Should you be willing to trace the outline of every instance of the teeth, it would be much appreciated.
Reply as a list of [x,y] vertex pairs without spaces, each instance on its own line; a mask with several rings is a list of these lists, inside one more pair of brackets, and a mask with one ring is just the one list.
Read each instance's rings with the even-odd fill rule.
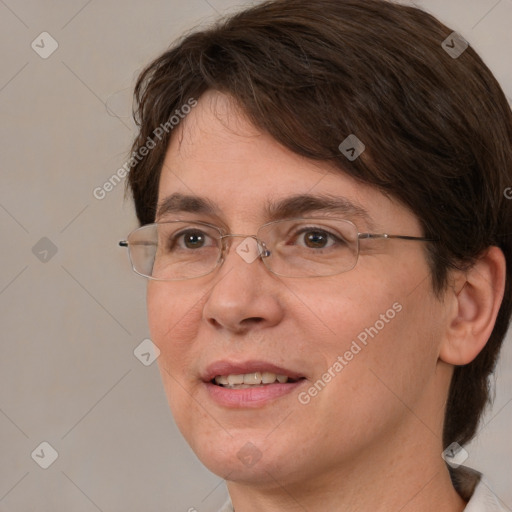
[[263,372],[262,375],[262,383],[265,384],[273,383],[276,379],[277,378],[276,374],[269,372]]
[[262,376],[260,372],[255,372],[257,373],[245,374],[243,377],[243,383],[247,385],[257,385],[261,384],[262,380]]
[[218,376],[215,378],[215,382],[220,385],[228,385],[228,381],[227,376]]
[[244,375],[228,375],[227,378],[228,381],[228,385],[234,385],[243,384],[244,380]]
[[285,375],[280,375],[270,372],[254,372],[256,373],[222,375],[216,376],[214,380],[216,384],[227,387],[234,387],[245,388],[251,386],[265,384],[272,384],[276,382],[285,383],[290,379]]

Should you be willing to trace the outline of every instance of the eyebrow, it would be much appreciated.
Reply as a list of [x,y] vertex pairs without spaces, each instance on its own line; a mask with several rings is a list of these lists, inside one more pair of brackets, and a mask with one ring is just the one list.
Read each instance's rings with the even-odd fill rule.
[[[314,195],[308,194],[296,194],[277,201],[269,200],[264,204],[264,214],[268,222],[302,216],[306,214],[319,212],[336,214],[348,220],[357,219],[364,221],[369,229],[375,230],[375,223],[369,213],[362,205],[355,203],[344,197],[325,194]],[[221,217],[221,211],[217,205],[208,198],[194,195],[188,195],[180,193],[175,193],[165,198],[157,206],[156,221],[173,213],[190,213]]]

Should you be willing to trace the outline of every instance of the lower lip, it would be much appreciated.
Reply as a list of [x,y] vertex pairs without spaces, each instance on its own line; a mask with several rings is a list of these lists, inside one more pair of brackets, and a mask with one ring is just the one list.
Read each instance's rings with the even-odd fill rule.
[[255,386],[251,388],[237,389],[232,389],[219,386],[209,382],[205,383],[206,388],[211,398],[219,405],[231,408],[241,408],[260,407],[271,401],[289,394],[303,384],[305,378],[292,383],[283,383],[269,384],[261,386]]

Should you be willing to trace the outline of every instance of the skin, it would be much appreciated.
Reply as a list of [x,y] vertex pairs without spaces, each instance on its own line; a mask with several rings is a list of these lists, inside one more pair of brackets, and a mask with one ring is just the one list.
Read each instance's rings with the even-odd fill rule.
[[[450,285],[440,300],[433,295],[423,242],[369,241],[362,243],[358,263],[351,271],[334,276],[307,279],[279,277],[268,271],[260,259],[248,265],[234,250],[243,238],[234,238],[225,262],[211,274],[190,280],[173,282],[148,281],[147,297],[148,319],[152,340],[162,350],[158,362],[168,401],[180,431],[205,466],[226,480],[235,510],[245,512],[350,510],[367,511],[461,511],[466,505],[453,488],[441,453],[444,449],[441,438],[445,402],[454,364],[467,364],[478,354],[490,335],[503,293],[505,261],[500,250],[492,247],[469,273],[452,274]],[[174,192],[205,196],[217,203],[222,213],[220,218],[187,213],[171,215],[175,219],[203,220],[226,228],[232,233],[254,234],[266,220],[261,207],[266,198],[279,199],[298,193],[325,193],[343,196],[364,206],[376,222],[377,232],[423,236],[418,220],[405,206],[322,162],[315,162],[296,155],[250,124],[226,96],[209,91],[175,131],[165,158],[159,186],[159,201]],[[208,364],[223,358],[238,361],[261,358],[301,372],[306,378],[300,390],[307,390],[338,359],[364,329],[371,326],[397,301],[403,308],[306,406],[298,402],[296,391],[257,408],[229,409],[213,402],[199,376]],[[247,444],[261,458],[251,466],[243,464],[237,454]],[[362,221],[353,221],[361,232],[369,230]]]

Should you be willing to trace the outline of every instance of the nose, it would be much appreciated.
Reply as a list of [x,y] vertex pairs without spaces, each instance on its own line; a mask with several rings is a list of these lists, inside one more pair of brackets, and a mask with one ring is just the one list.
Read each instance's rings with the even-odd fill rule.
[[[228,242],[223,254],[224,259],[221,268],[215,277],[215,282],[203,307],[203,317],[211,324],[218,328],[223,327],[234,332],[240,332],[247,328],[249,323],[264,323],[268,326],[278,322],[284,312],[278,296],[277,277],[270,273],[261,260],[270,254],[263,242],[259,242],[255,236],[239,235],[224,235]],[[243,239],[238,243],[231,243],[234,237]]]
[[[235,237],[242,237],[245,239],[240,242],[236,248],[236,251],[245,261],[250,262],[254,261],[258,257],[267,258],[271,254],[266,245],[262,240],[258,239],[256,235],[230,234],[221,236],[223,243],[226,238]],[[228,251],[231,246],[230,240],[226,240],[224,244],[224,252]]]

